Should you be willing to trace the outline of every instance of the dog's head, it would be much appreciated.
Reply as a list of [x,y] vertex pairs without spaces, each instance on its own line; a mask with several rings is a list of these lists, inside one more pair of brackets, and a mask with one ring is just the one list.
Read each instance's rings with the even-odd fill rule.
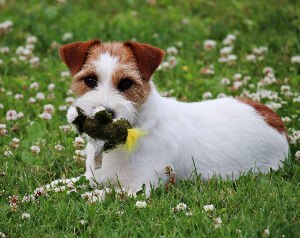
[[125,118],[133,124],[138,108],[146,101],[151,89],[150,80],[152,74],[161,62],[164,55],[164,51],[151,45],[130,41],[123,43],[112,42],[107,44],[96,40],[91,40],[86,42],[75,42],[61,46],[59,51],[62,60],[68,67],[74,79],[72,86],[73,91],[77,94],[78,98],[74,104],[84,110],[86,114],[92,114],[93,109],[97,107],[102,106],[109,110],[114,114],[116,118]]

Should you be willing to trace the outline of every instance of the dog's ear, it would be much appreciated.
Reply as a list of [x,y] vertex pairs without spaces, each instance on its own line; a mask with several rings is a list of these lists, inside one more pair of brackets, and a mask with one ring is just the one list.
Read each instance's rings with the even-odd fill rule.
[[124,43],[125,46],[130,48],[134,55],[138,66],[144,80],[149,81],[152,74],[155,70],[160,64],[165,54],[166,53],[162,50],[158,48],[148,44],[143,44],[132,41],[128,41]]
[[62,60],[68,67],[72,75],[75,75],[81,68],[85,62],[87,58],[89,51],[93,45],[99,45],[101,42],[97,40],[89,40],[91,41],[81,42],[77,42],[71,43],[64,45],[59,48],[59,53]]

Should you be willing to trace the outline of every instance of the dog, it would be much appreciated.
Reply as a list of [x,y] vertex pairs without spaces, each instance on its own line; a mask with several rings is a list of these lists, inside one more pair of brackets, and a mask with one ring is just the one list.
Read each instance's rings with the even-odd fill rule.
[[[101,106],[110,111],[116,119],[125,118],[134,126],[146,132],[145,136],[140,139],[135,150],[129,153],[121,146],[105,153],[101,152],[103,141],[99,141],[89,138],[86,148],[86,170],[85,175],[91,182],[117,184],[132,192],[138,192],[144,184],[147,194],[161,182],[167,182],[166,168],[174,168],[177,179],[188,179],[195,171],[205,180],[209,179],[216,175],[225,178],[235,179],[240,175],[249,171],[268,173],[270,169],[277,170],[289,153],[289,147],[286,129],[280,117],[269,108],[257,102],[240,98],[225,98],[192,103],[186,103],[163,97],[158,92],[151,78],[154,72],[160,64],[164,56],[164,51],[151,45],[132,41],[104,43],[96,39],[84,42],[75,42],[61,46],[59,50],[61,59],[68,67],[74,79],[71,87],[78,97],[73,105],[82,108],[86,115],[92,115],[94,109]],[[99,156],[102,161],[101,168],[96,168],[96,161]]]

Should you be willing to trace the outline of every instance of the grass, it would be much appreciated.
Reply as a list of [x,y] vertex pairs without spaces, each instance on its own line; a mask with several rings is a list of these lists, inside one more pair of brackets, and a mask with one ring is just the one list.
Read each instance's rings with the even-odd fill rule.
[[[75,95],[67,94],[71,78],[61,76],[61,72],[68,70],[58,58],[56,43],[61,44],[73,41],[97,38],[106,41],[124,41],[133,38],[141,42],[147,42],[164,49],[174,45],[178,48],[177,65],[172,69],[157,71],[154,79],[160,90],[168,92],[181,100],[191,101],[200,100],[205,92],[211,92],[213,99],[220,94],[239,96],[246,90],[255,94],[258,85],[264,77],[263,70],[267,65],[274,69],[277,82],[261,87],[279,95],[277,99],[261,98],[261,102],[269,104],[273,101],[283,106],[276,111],[283,117],[290,117],[284,121],[291,135],[293,130],[300,130],[300,103],[294,100],[300,93],[300,65],[291,63],[291,57],[300,54],[300,5],[294,0],[268,1],[175,1],[163,0],[151,5],[144,1],[131,0],[123,1],[67,1],[61,4],[54,1],[0,1],[0,23],[10,19],[13,23],[13,30],[0,36],[0,47],[8,46],[11,50],[6,54],[0,54],[0,102],[3,107],[0,111],[0,124],[6,124],[8,134],[0,137],[0,231],[9,237],[161,237],[266,237],[268,228],[271,237],[298,237],[300,233],[300,165],[294,154],[300,150],[300,142],[291,144],[291,155],[281,170],[264,175],[248,173],[233,181],[214,178],[205,182],[199,178],[194,181],[182,181],[171,187],[168,193],[160,186],[147,201],[142,193],[136,198],[118,198],[112,193],[102,202],[89,204],[80,196],[90,188],[84,188],[70,195],[65,191],[59,193],[49,192],[49,196],[39,196],[38,202],[20,203],[14,209],[10,207],[9,196],[18,196],[21,201],[24,195],[33,193],[34,189],[58,178],[78,176],[84,172],[84,162],[73,159],[75,149],[73,145],[75,133],[62,131],[59,126],[66,125],[65,112],[58,110],[60,105],[66,105],[65,98]],[[30,63],[19,61],[15,50],[20,46],[25,46],[28,34],[38,37],[33,54],[39,58],[40,64],[33,68]],[[222,41],[229,32],[236,35],[233,52],[238,60],[232,65],[218,62]],[[262,61],[248,62],[245,57],[256,47],[265,46],[269,48]],[[47,121],[39,118],[45,104],[52,104],[55,109],[52,120]],[[238,73],[252,77],[238,89],[233,88],[233,76]],[[23,117],[14,121],[6,120],[6,112],[11,109],[24,113]],[[207,39],[214,39],[217,43],[216,49],[208,52],[203,49],[203,42]],[[184,211],[174,212],[173,208],[184,202],[193,215],[187,216]],[[36,96],[37,92],[43,92],[47,98],[32,104],[27,103],[28,99]],[[148,206],[143,209],[135,208],[136,200],[146,200]],[[214,74],[206,75],[199,72],[213,64]],[[36,144],[42,149],[38,155],[34,155],[29,148]],[[14,137],[20,138],[20,146],[14,149],[10,144]],[[66,41],[61,40],[65,32],[73,32],[73,38]],[[213,204],[215,208],[212,212],[204,212],[203,205]],[[216,229],[213,222],[219,216],[222,220],[222,226]],[[290,85],[292,95],[283,92],[282,85]],[[221,85],[220,80],[225,77],[231,80],[231,85]],[[50,83],[55,83],[56,91],[50,92],[47,88]],[[29,85],[37,81],[40,89],[32,89]],[[66,149],[58,151],[53,148],[59,143]],[[21,219],[22,213],[30,213],[30,219]],[[15,94],[23,94],[23,99],[16,99]],[[5,151],[11,151],[13,156],[4,156]],[[82,225],[79,220],[86,220]]]

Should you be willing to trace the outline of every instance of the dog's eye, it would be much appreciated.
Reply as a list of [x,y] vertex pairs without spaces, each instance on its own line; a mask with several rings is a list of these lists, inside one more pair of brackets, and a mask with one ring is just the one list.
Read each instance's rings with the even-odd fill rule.
[[98,82],[97,78],[94,76],[89,76],[83,79],[85,84],[90,88],[95,88],[97,86]]
[[123,78],[119,83],[117,88],[121,91],[123,92],[127,90],[133,85],[133,81],[131,79],[127,78]]

